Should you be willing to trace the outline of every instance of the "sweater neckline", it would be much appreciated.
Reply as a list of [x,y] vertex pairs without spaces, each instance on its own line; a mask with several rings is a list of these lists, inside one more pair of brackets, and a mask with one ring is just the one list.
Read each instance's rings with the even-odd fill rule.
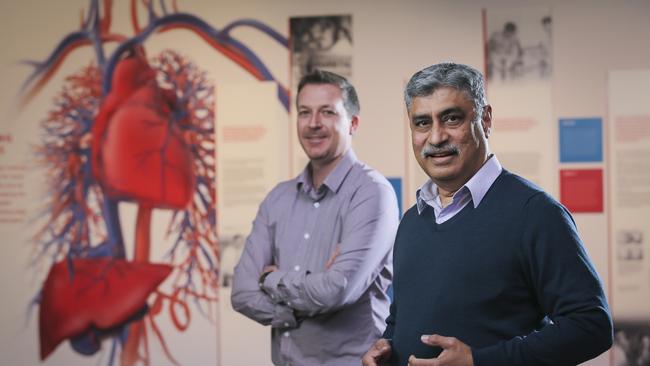
[[433,208],[427,204],[425,209],[420,216],[426,220],[430,220],[433,225],[426,225],[433,231],[445,231],[449,230],[457,225],[462,225],[462,222],[467,220],[466,217],[475,216],[478,211],[485,206],[486,200],[490,200],[490,192],[500,183],[502,179],[508,172],[504,169],[503,169],[486,193],[481,203],[475,208],[471,199],[456,215],[442,223],[437,223],[435,219],[435,214]]
[[442,223],[437,223],[435,219],[435,214],[433,208],[427,205],[426,209],[421,215],[425,220],[429,220],[432,225],[427,225],[434,231],[445,231],[455,226],[457,222],[465,221],[465,217],[473,214],[474,211],[479,209],[479,207],[475,208],[470,200],[458,213],[451,218]]

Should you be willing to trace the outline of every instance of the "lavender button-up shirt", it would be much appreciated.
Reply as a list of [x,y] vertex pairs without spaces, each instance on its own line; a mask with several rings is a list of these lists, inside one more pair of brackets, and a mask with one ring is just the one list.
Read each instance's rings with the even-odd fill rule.
[[428,204],[434,209],[434,215],[436,223],[440,224],[452,218],[466,206],[471,200],[475,209],[478,206],[485,195],[503,169],[496,156],[492,155],[464,186],[463,186],[453,195],[451,203],[443,208],[437,189],[436,185],[432,180],[428,180],[416,193],[416,201],[418,213],[421,214]]
[[[355,154],[350,149],[326,179],[318,191],[313,187],[308,169],[296,178],[279,184],[272,190],[261,204],[241,258],[235,269],[232,297],[233,308],[261,324],[272,326],[272,359],[275,365],[330,365],[334,366],[359,365],[361,357],[383,332],[389,307],[389,300],[386,291],[392,279],[392,247],[398,224],[398,211],[395,193],[388,181],[380,174],[357,160]],[[257,281],[266,265],[275,265],[279,268],[267,276],[261,286]]]

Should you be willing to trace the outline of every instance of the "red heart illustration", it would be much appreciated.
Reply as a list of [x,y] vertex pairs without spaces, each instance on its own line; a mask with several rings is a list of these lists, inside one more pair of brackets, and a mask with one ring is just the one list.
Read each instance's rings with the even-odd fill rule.
[[52,266],[43,287],[39,312],[40,354],[42,361],[64,340],[78,336],[93,328],[100,329],[110,329],[123,323],[143,308],[148,297],[169,274],[173,270],[170,265],[155,264],[103,258],[101,259],[75,259],[70,262],[62,261]]
[[93,127],[93,173],[104,187],[109,198],[133,200],[146,205],[179,209],[184,209],[191,200],[195,183],[192,154],[177,121],[172,117],[175,98],[172,92],[163,90],[156,83],[155,72],[142,57],[136,56],[119,61],[113,76],[113,89],[106,98],[99,112]]

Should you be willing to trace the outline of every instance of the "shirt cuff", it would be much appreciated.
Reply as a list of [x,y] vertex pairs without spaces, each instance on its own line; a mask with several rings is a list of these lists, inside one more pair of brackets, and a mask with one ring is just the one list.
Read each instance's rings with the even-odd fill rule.
[[274,316],[270,325],[274,328],[296,328],[298,323],[293,311],[290,307],[279,305],[274,306]]
[[280,297],[278,289],[279,284],[285,273],[285,271],[279,270],[275,270],[267,275],[262,283],[260,283],[262,290],[269,295],[272,300],[276,303],[284,302]]

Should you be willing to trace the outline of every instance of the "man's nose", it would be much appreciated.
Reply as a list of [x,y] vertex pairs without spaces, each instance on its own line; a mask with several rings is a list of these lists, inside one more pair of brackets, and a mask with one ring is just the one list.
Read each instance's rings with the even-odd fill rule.
[[316,129],[321,127],[322,125],[321,121],[322,122],[321,118],[320,113],[314,113],[312,116],[312,118],[310,118],[308,126],[313,129]]
[[433,122],[430,132],[429,131],[428,141],[431,145],[438,146],[447,142],[449,136],[446,130],[442,124],[437,122]]

